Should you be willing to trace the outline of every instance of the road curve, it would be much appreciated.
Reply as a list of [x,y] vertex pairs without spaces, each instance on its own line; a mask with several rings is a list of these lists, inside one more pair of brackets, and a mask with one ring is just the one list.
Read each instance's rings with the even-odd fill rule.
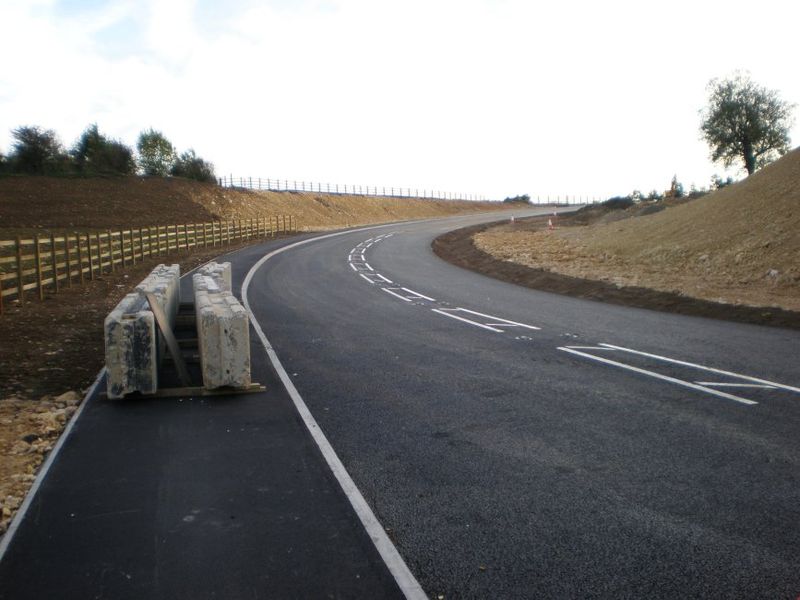
[[477,221],[470,217],[391,226],[322,239],[274,257],[254,273],[248,294],[252,309],[298,390],[354,480],[428,595],[448,598],[613,597],[796,597],[800,589],[800,474],[796,435],[800,421],[800,379],[796,364],[800,341],[797,332],[631,309],[531,291],[453,267],[433,256],[429,243],[442,232]]
[[[445,264],[429,250],[439,233],[499,217],[474,215],[323,235],[293,248],[295,239],[271,242],[229,254],[238,286],[250,275],[247,303],[306,406],[414,578],[431,598],[694,597],[796,598],[800,589],[800,455],[796,443],[800,414],[799,334],[795,331],[736,324],[594,303],[517,287]],[[105,402],[91,396],[31,501],[0,549],[0,598],[76,598],[402,597],[402,583],[363,527],[299,416],[256,336],[252,339],[253,373],[268,392],[243,396]],[[283,246],[288,248],[253,268],[266,255]]]

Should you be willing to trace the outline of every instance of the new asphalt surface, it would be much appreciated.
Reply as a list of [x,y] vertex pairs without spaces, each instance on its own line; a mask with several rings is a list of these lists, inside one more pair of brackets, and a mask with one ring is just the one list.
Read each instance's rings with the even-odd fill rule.
[[[382,227],[319,239],[274,256],[255,273],[247,295],[254,314],[310,410],[415,576],[431,598],[560,598],[619,597],[796,598],[800,592],[800,454],[796,444],[800,415],[799,335],[795,331],[735,324],[601,304],[523,289],[445,264],[430,251],[430,241],[445,231],[495,217],[474,216]],[[244,598],[397,597],[400,593],[298,418],[255,340],[252,349],[255,379],[268,386],[265,394],[215,399],[90,402],[44,482],[0,565],[0,598]],[[231,255],[238,284],[256,261],[273,247],[267,245]]]

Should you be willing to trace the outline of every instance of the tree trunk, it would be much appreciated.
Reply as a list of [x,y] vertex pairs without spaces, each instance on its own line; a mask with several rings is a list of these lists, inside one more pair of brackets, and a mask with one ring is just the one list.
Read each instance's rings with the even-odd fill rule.
[[748,138],[743,141],[743,156],[746,168],[748,175],[752,175],[755,170],[756,162],[755,156],[753,150],[752,143]]

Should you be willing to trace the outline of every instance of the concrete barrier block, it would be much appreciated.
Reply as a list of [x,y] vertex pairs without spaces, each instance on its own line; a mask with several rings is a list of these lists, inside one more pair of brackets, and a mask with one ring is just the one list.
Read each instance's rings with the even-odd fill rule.
[[245,310],[234,296],[228,291],[221,291],[212,277],[196,274],[193,278],[195,293],[195,307],[197,319],[197,326],[204,386],[208,389],[213,389],[226,386],[237,387],[245,387],[251,384],[249,329],[249,321]]
[[139,292],[127,295],[107,317],[104,324],[105,338],[105,354],[107,374],[107,394],[109,398],[120,398],[132,392],[153,393],[157,392],[157,340],[154,317],[151,311],[146,308],[147,302]]
[[164,341],[157,331],[154,317],[143,292],[152,292],[167,316],[170,326],[174,326],[180,303],[180,266],[176,264],[170,266],[159,265],[136,287],[134,292],[125,296],[104,321],[105,352],[107,372],[107,394],[109,398],[120,398],[129,393],[138,392],[145,394],[156,393],[158,384],[158,355],[164,351]]
[[222,291],[228,291],[232,292],[232,271],[230,262],[218,263],[214,262],[210,262],[198,269],[198,274],[213,278]]
[[180,303],[180,265],[176,264],[170,265],[159,264],[151,272],[135,289],[140,292],[149,292],[153,293],[173,326],[177,315]]

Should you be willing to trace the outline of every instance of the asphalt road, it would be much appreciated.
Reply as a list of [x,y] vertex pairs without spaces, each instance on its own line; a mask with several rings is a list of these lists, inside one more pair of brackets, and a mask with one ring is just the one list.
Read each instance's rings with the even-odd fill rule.
[[383,228],[322,239],[275,256],[255,274],[248,294],[253,310],[298,389],[357,484],[428,594],[434,598],[700,597],[796,598],[800,592],[800,373],[798,332],[666,314],[589,302],[520,288],[444,264],[429,249],[438,234],[476,219],[464,218]]
[[[475,216],[390,226],[320,238],[276,255],[254,272],[247,297],[254,314],[308,407],[403,558],[431,598],[733,598],[796,598],[800,592],[800,455],[796,444],[800,413],[799,337],[797,332],[650,312],[531,291],[453,267],[432,255],[429,242],[441,232],[488,218]],[[0,598],[236,598],[399,597],[399,590],[303,425],[254,335],[252,349],[254,377],[267,386],[267,393],[227,398],[107,402],[91,399],[42,484],[0,564]],[[239,286],[258,258],[292,240],[245,249],[230,256]]]

